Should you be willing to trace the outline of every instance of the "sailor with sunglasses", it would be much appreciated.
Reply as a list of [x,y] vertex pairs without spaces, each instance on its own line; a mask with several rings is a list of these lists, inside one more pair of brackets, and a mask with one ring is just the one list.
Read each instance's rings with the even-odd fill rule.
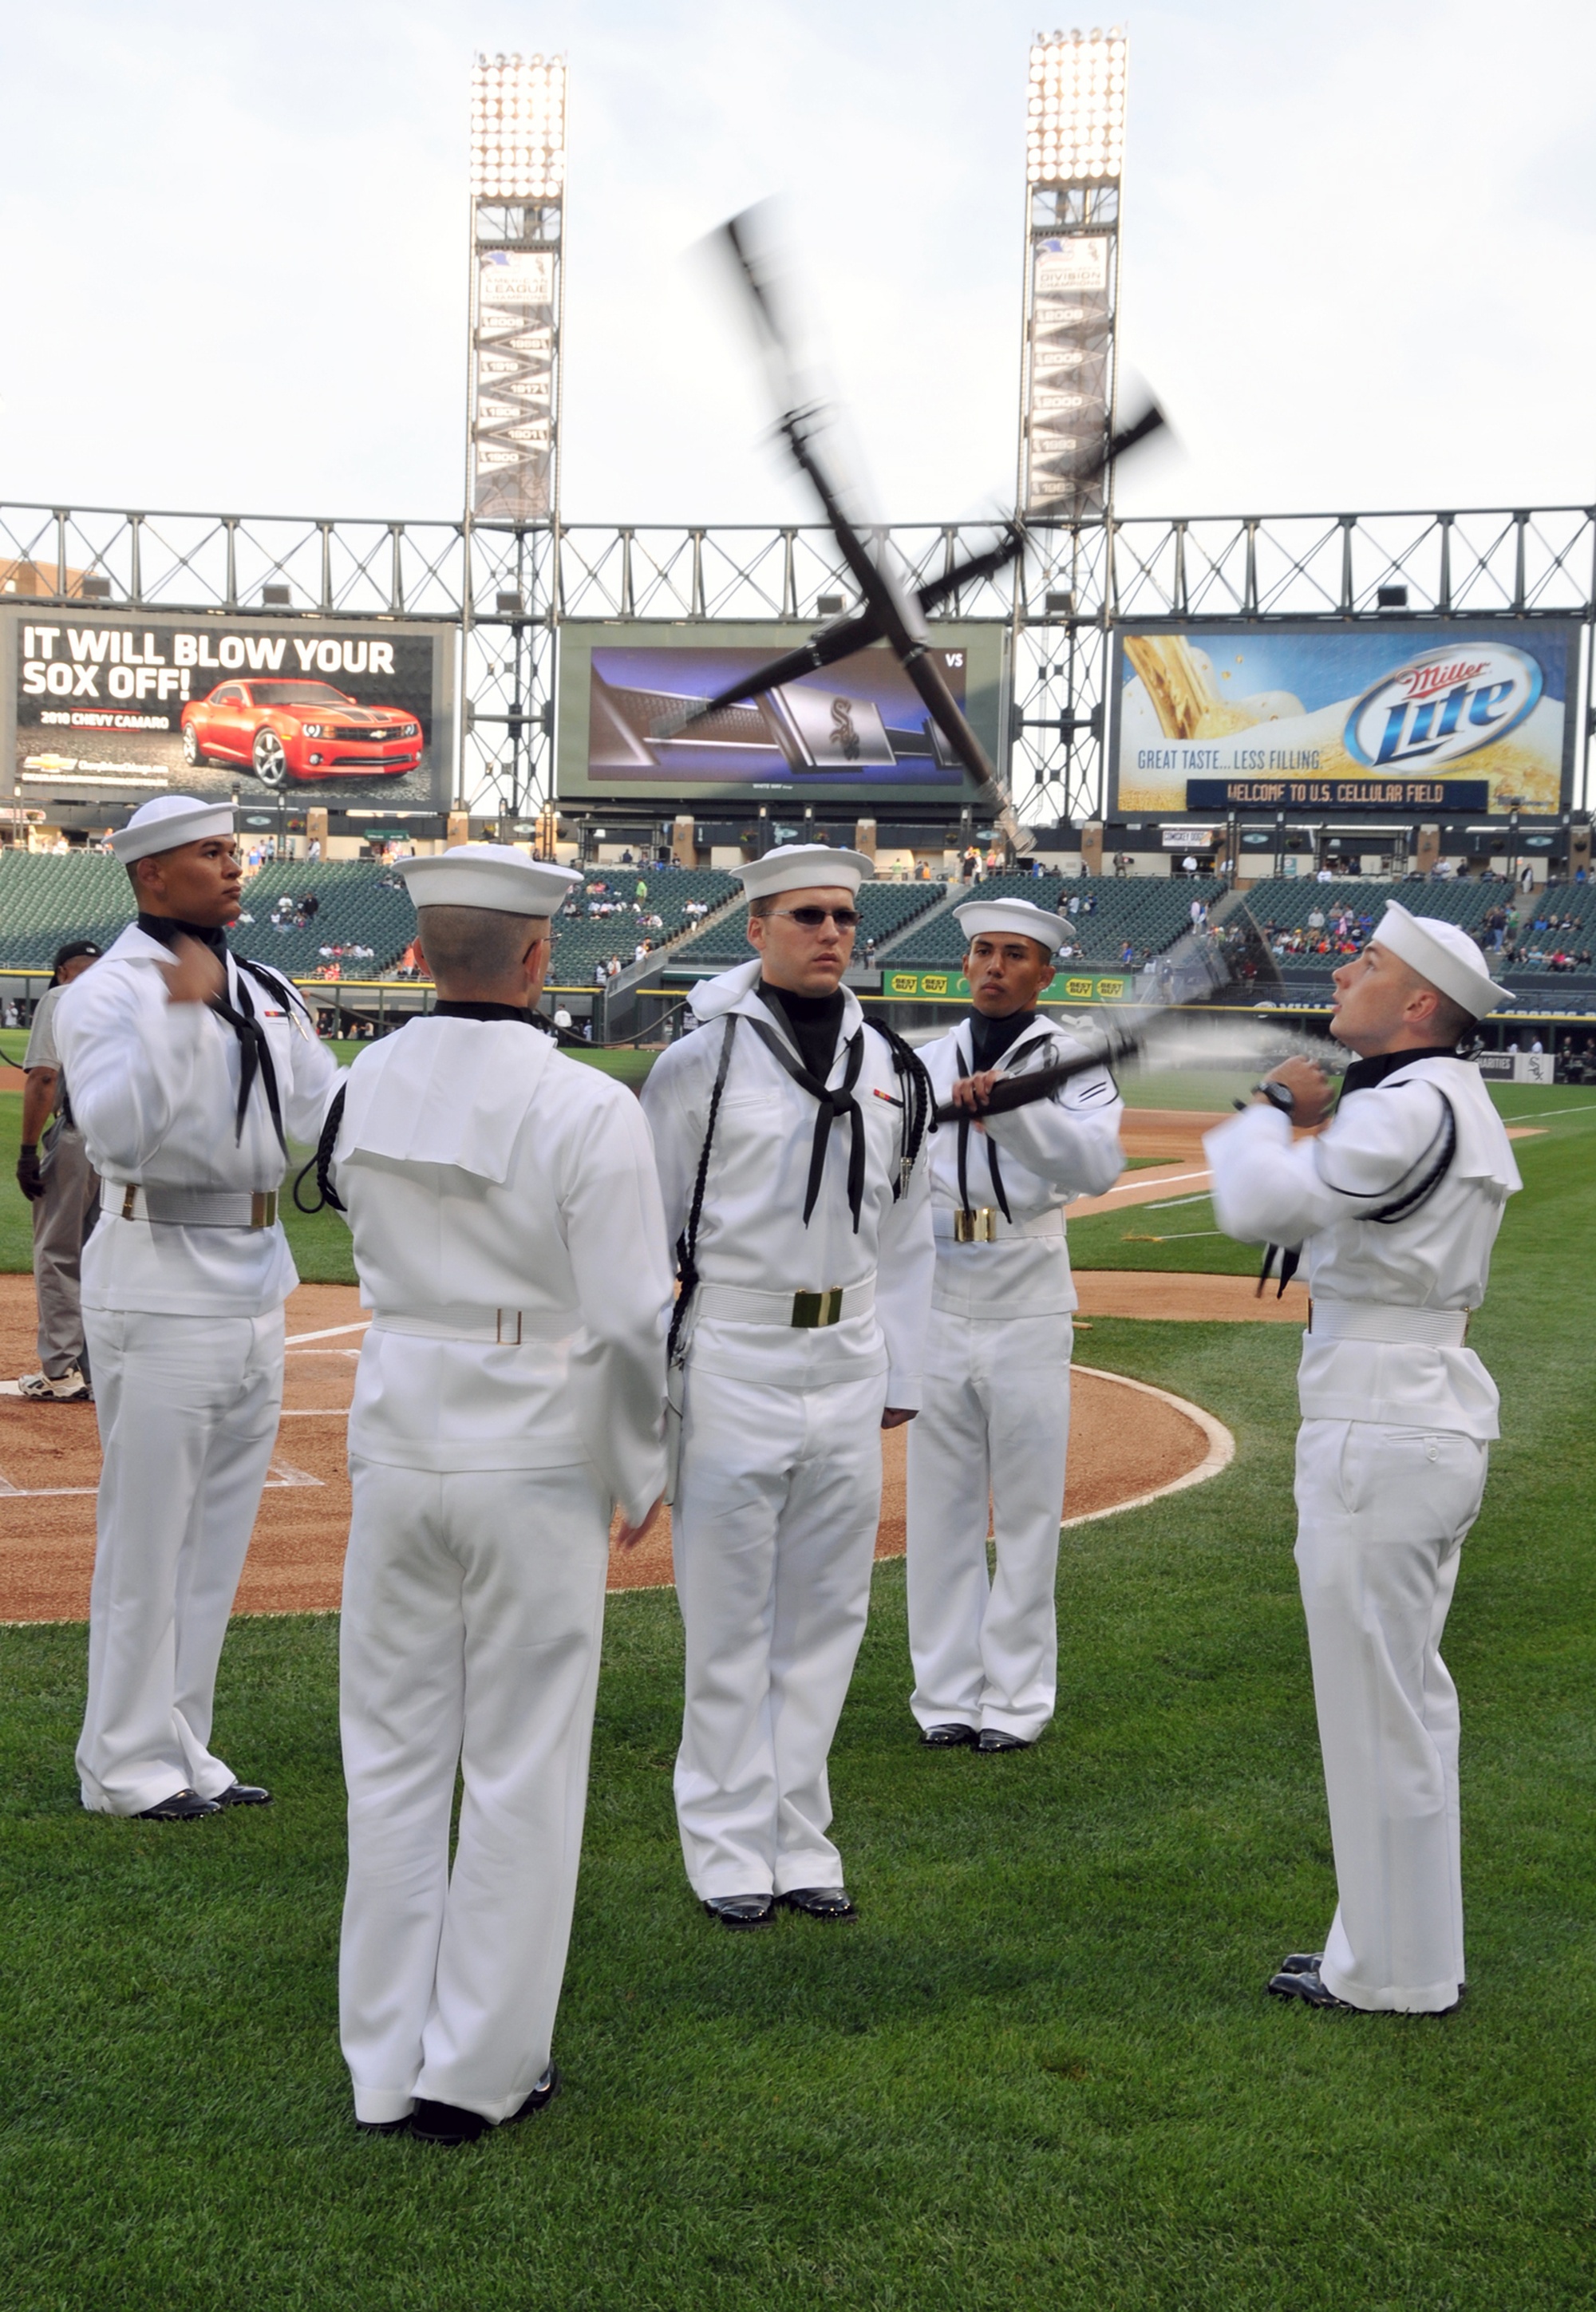
[[[953,1099],[969,1110],[933,1143],[932,1195],[937,1252],[934,1303],[926,1344],[924,1416],[909,1436],[908,1506],[909,1635],[916,1680],[911,1706],[926,1746],[1010,1752],[1033,1744],[1053,1716],[1057,1684],[1056,1578],[1068,1437],[1074,1291],[1065,1239],[1065,1208],[1072,1196],[1106,1192],[1121,1171],[1120,1097],[1107,1068],[1084,1070],[1046,1099],[978,1122],[977,1103],[995,1080],[1073,1057],[1082,1046],[1035,1010],[1071,931],[1065,920],[1019,898],[971,901],[954,910],[966,941],[971,1015],[920,1052],[940,1103]],[[995,1536],[995,1576],[987,1573],[988,1502]]]
[[688,1878],[710,1914],[730,1928],[768,1923],[778,1903],[820,1921],[855,1916],[830,1826],[827,1760],[866,1620],[881,1479],[881,1431],[914,1418],[934,1261],[925,1149],[930,1088],[908,1047],[866,1018],[841,981],[854,947],[858,886],[873,866],[859,853],[809,845],[781,846],[743,870],[754,959],[697,987],[690,1002],[697,1029],[660,1055],[643,1091],[681,1286],[671,1345],[675,1572],[686,1633],[686,1703],[674,1791]]

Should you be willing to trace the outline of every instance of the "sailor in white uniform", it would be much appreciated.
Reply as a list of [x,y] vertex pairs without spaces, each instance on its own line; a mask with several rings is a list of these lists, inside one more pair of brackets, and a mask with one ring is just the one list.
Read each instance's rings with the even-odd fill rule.
[[920,1401],[920,1367],[934,1263],[925,1152],[929,1088],[908,1048],[870,1022],[841,981],[854,941],[858,884],[873,869],[862,854],[821,845],[781,846],[742,871],[757,959],[697,987],[690,1001],[697,1029],[659,1056],[643,1092],[683,1285],[671,1365],[680,1439],[673,1518],[676,1581],[686,1631],[686,1704],[674,1787],[688,1878],[711,1914],[733,1928],[767,1923],[778,1901],[819,1920],[855,1916],[830,1825],[827,1760],[865,1624],[881,1490],[881,1429],[911,1419]]
[[[1108,1068],[1088,1069],[1032,1104],[974,1122],[973,1106],[996,1078],[1053,1065],[1084,1047],[1035,1011],[1070,925],[1025,900],[970,901],[955,910],[966,941],[971,1016],[920,1052],[940,1104],[958,1098],[973,1114],[941,1129],[932,1144],[932,1195],[937,1256],[922,1413],[909,1436],[908,1473],[908,1600],[915,1683],[911,1706],[928,1747],[1005,1751],[1033,1744],[1053,1716],[1057,1644],[1055,1587],[1068,1439],[1074,1291],[1066,1246],[1065,1208],[1073,1195],[1105,1193],[1121,1171],[1120,1097]],[[988,1502],[995,1541],[995,1576],[987,1574]]]
[[1289,1956],[1267,1989],[1314,2005],[1439,2013],[1456,2006],[1465,1979],[1458,1815],[1458,1695],[1438,1650],[1467,1535],[1481,1504],[1490,1441],[1498,1434],[1498,1391],[1465,1340],[1469,1314],[1481,1303],[1505,1199],[1521,1185],[1504,1132],[1475,1064],[1456,1055],[1457,1044],[1500,1000],[1478,949],[1456,926],[1391,903],[1361,957],[1337,969],[1333,1036],[1355,1053],[1333,1120],[1319,1136],[1293,1143],[1292,1125],[1315,1126],[1328,1110],[1329,1086],[1311,1063],[1290,1060],[1264,1082],[1258,1100],[1206,1138],[1217,1218],[1235,1238],[1283,1248],[1283,1276],[1304,1257],[1312,1302],[1299,1374],[1296,1556],[1308,1628],[1339,1900],[1323,1950]]
[[[630,1090],[563,1055],[531,1016],[548,962],[550,922],[577,876],[506,846],[473,845],[399,863],[419,913],[420,944],[441,995],[436,1010],[359,1055],[322,1168],[349,1221],[364,1301],[374,1313],[360,1354],[348,1438],[354,1502],[341,1626],[341,1727],[349,1803],[349,1870],[340,1959],[341,2036],[361,2125],[455,2146],[545,2106],[557,2084],[549,2051],[570,1931],[583,1829],[612,1506],[619,1504],[627,1547],[649,1528],[663,1487],[664,1346],[671,1281],[648,1128]],[[452,1870],[450,1821],[458,1773],[463,1789]]]
[[56,1016],[57,1041],[89,1162],[101,1178],[101,1215],[83,1250],[82,1303],[103,1455],[91,1602],[87,1709],[76,1758],[84,1807],[113,1815],[183,1820],[268,1798],[261,1786],[241,1783],[210,1747],[217,1660],[278,1430],[283,1379],[285,1299],[299,1280],[276,1213],[288,1134],[314,1142],[339,1073],[295,991],[276,973],[228,952],[222,932],[238,915],[241,884],[231,808],[171,794],[143,804],[111,843],[133,879],[140,914],[92,970],[64,991]]

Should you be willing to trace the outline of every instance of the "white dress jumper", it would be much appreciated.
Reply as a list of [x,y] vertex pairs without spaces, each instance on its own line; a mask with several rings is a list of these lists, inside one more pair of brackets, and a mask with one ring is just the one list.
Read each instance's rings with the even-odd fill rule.
[[1296,1560],[1306,1618],[1338,1887],[1320,1977],[1336,1996],[1360,2009],[1434,2013],[1453,2006],[1464,1979],[1456,1691],[1439,1650],[1466,1537],[1479,1510],[1500,1401],[1486,1368],[1464,1344],[1468,1315],[1482,1302],[1505,1199],[1521,1185],[1504,1131],[1475,1066],[1447,1055],[1399,1056],[1351,1070],[1335,1118],[1320,1136],[1294,1143],[1288,1121],[1269,1106],[1251,1106],[1206,1138],[1216,1215],[1227,1234],[1302,1250],[1312,1302],[1299,1373]]
[[[339,1967],[341,2039],[361,2122],[395,2122],[424,2097],[501,2122],[522,2102],[548,2066],[571,1927],[583,1830],[612,1503],[638,1523],[663,1487],[663,1345],[671,1285],[648,1129],[631,1091],[558,1052],[526,1020],[434,1017],[412,1021],[355,1060],[334,1154],[335,1187],[346,1206],[363,1300],[374,1313],[360,1354],[349,1433],[353,1504],[340,1641],[340,1719],[348,1800],[349,1863]],[[452,1869],[449,1829],[458,1776],[462,1792]]]
[[905,1088],[887,1046],[847,993],[829,1084],[844,1084],[854,1038],[862,1038],[855,1093],[864,1139],[858,1230],[854,1230],[847,1191],[851,1124],[832,1125],[812,1218],[802,1221],[819,1106],[761,1043],[755,1022],[791,1041],[756,989],[757,961],[699,985],[690,1002],[700,1026],[656,1061],[642,1096],[653,1134],[668,1229],[674,1242],[688,1222],[729,1018],[739,1020],[716,1118],[697,1240],[698,1290],[690,1306],[673,1522],[676,1581],[686,1634],[686,1700],[674,1792],[688,1878],[701,1899],[840,1886],[844,1866],[832,1839],[827,1761],[866,1621],[881,1494],[881,1416],[886,1406],[917,1410],[934,1261],[925,1155],[901,1178]]
[[[274,1202],[285,1164],[259,1074],[238,1124],[241,1046],[233,1029],[206,1004],[167,1001],[168,948],[133,924],[98,963],[63,991],[53,1022],[76,1122],[101,1186],[101,1217],[83,1247],[81,1299],[103,1456],[90,1614],[88,1700],[76,1761],[85,1808],[131,1817],[187,1786],[215,1799],[236,1778],[210,1746],[217,1663],[278,1430],[283,1379],[284,1302],[298,1279]],[[227,1002],[252,1011],[270,1056],[285,1133],[315,1141],[339,1073],[292,996],[277,997],[227,958]]]
[[[1072,1195],[1104,1193],[1122,1169],[1118,1128],[1123,1106],[1109,1072],[1098,1067],[1071,1079],[1052,1096],[967,1129],[960,1183],[959,1124],[944,1124],[931,1144],[931,1190],[937,1262],[925,1355],[924,1410],[909,1433],[908,1471],[908,1585],[914,1715],[922,1728],[954,1722],[1034,1741],[1054,1715],[1057,1646],[1055,1590],[1069,1430],[1074,1287],[1065,1238],[1065,1207]],[[1042,1019],[1019,1035],[999,1063],[1005,1073],[1021,1074],[1079,1054],[1080,1043]],[[973,1070],[970,1028],[964,1022],[921,1051],[940,1102]],[[966,1194],[976,1222],[955,1240]],[[995,1573],[987,1572],[988,1513],[995,1542]]]

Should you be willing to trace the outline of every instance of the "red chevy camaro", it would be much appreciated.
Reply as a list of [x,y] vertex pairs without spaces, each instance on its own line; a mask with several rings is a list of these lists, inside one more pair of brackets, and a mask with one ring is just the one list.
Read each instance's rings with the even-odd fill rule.
[[193,767],[213,761],[246,765],[269,788],[340,776],[402,775],[418,766],[424,744],[420,724],[407,712],[361,705],[327,683],[316,680],[250,679],[223,681],[203,700],[189,700],[181,711],[181,740],[184,761]]

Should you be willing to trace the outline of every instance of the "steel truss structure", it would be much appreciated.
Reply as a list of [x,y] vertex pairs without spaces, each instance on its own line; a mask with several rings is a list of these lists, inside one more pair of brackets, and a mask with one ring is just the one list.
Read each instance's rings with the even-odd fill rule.
[[[460,802],[493,818],[529,817],[555,799],[554,703],[560,621],[611,617],[693,624],[724,618],[818,622],[821,595],[852,603],[852,589],[829,530],[808,526],[508,523],[160,512],[0,504],[0,582],[10,597],[195,612],[455,621],[463,632],[462,726],[457,784]],[[1013,632],[1013,687],[1007,774],[1022,819],[1080,822],[1101,816],[1104,795],[1106,696],[1113,625],[1120,619],[1365,621],[1457,616],[1574,617],[1585,622],[1576,805],[1588,803],[1592,744],[1592,632],[1596,620],[1596,506],[1244,517],[1116,517],[1083,524],[1032,523],[1024,556],[1008,570],[944,601],[936,617],[1002,622]],[[921,523],[880,528],[875,543],[911,586],[991,541],[988,525]]]

